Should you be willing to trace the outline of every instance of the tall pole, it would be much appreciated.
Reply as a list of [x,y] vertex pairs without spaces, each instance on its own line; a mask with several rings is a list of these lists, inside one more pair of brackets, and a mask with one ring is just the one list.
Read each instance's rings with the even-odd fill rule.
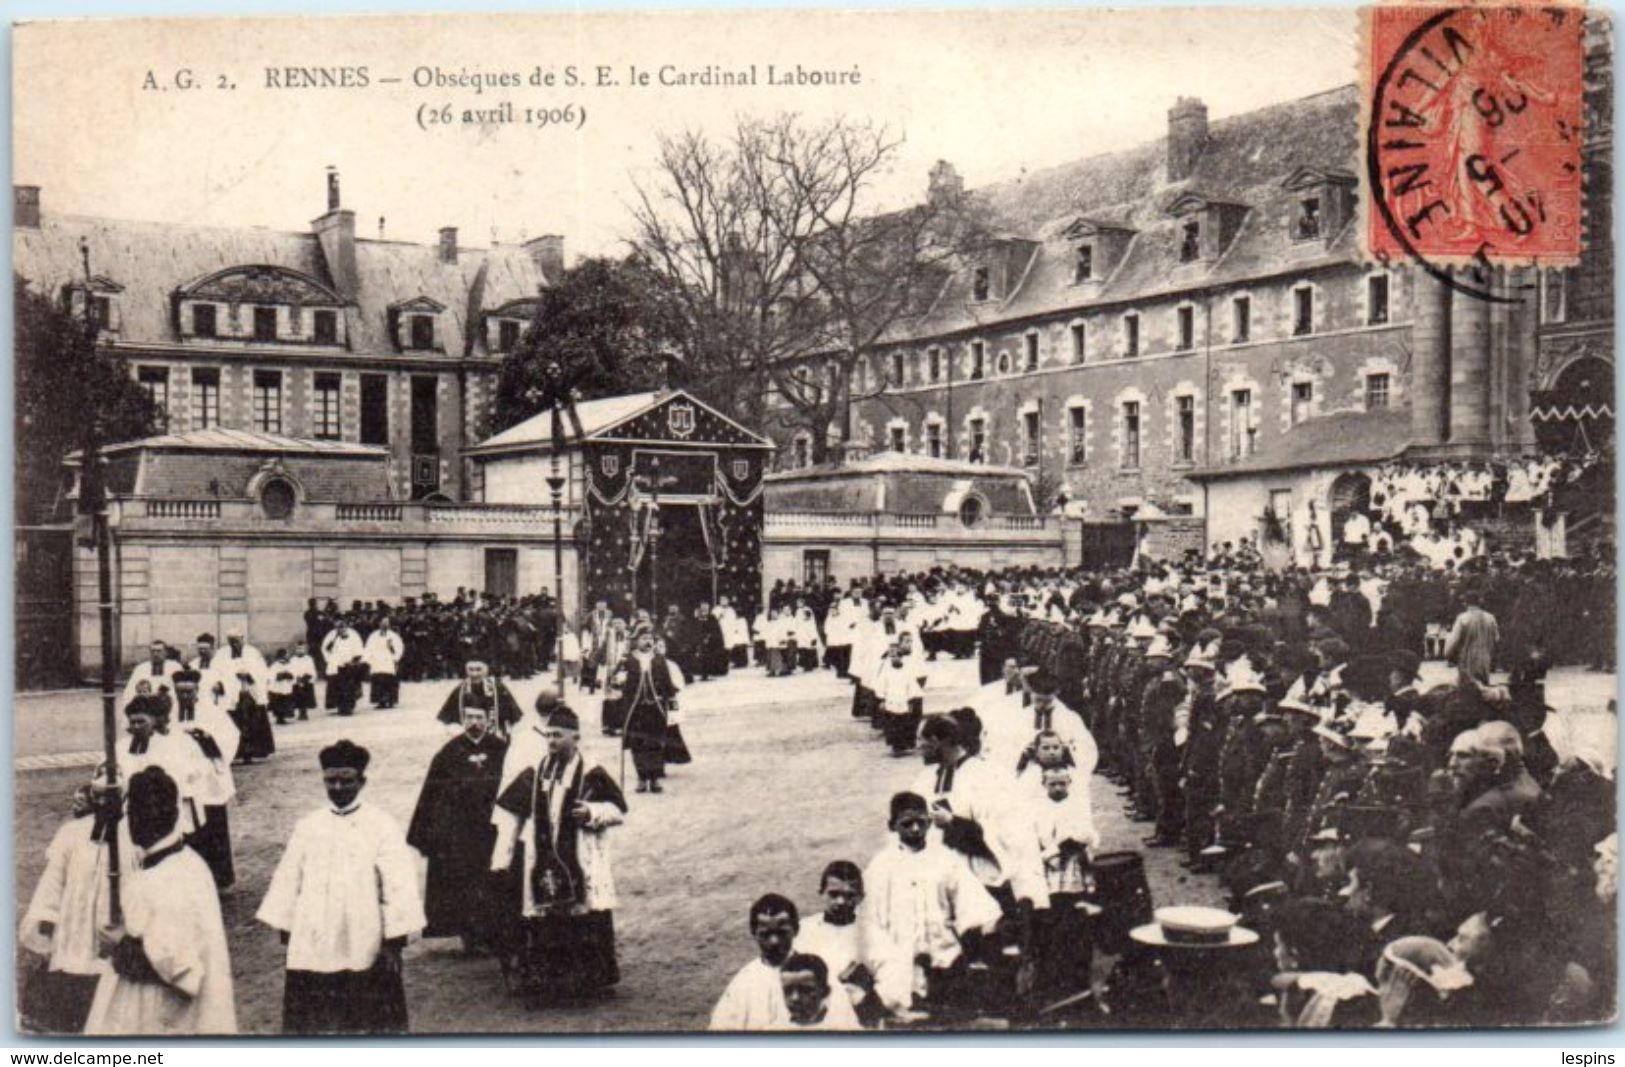
[[565,399],[562,393],[562,370],[557,363],[550,363],[547,368],[551,417],[551,470],[547,479],[553,511],[554,567],[555,600],[557,617],[555,637],[558,644],[556,650],[556,681],[560,699],[565,695],[565,673],[563,651],[563,639],[566,622],[563,592],[562,513],[562,501],[565,478],[561,471],[561,454],[564,448],[565,438],[561,409]]
[[[112,546],[104,462],[100,450],[102,428],[95,412],[86,422],[87,433],[82,455],[80,509],[91,517],[98,572],[98,606],[101,648],[101,686],[104,762],[107,769],[107,791],[103,798],[108,810],[103,815],[107,833],[109,915],[113,926],[122,923],[118,821],[122,811],[117,755],[118,738],[116,696],[117,652],[115,645],[113,588],[111,562]],[[84,318],[84,342],[94,358],[100,326],[96,322],[90,284],[91,278],[88,243],[82,237],[80,249],[85,279]]]
[[659,509],[660,463],[657,455],[652,460],[652,493],[650,531],[649,535],[650,547],[650,578],[651,616],[657,629],[660,624],[658,601],[658,545],[660,538],[660,513]]

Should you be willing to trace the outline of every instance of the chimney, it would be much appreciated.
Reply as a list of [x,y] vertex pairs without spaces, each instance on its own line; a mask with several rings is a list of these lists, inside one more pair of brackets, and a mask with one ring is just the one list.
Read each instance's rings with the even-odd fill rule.
[[1170,183],[1182,181],[1190,176],[1202,154],[1208,135],[1207,107],[1197,98],[1179,97],[1168,113],[1168,140],[1166,165],[1167,179]]
[[944,160],[940,160],[930,169],[928,181],[928,202],[934,207],[950,207],[963,197],[964,189],[963,180],[953,165]]
[[40,187],[33,185],[14,185],[14,228],[38,229],[40,225]]
[[329,277],[337,291],[346,298],[354,298],[360,288],[355,251],[355,212],[340,208],[338,172],[329,166],[327,176],[328,212],[312,222],[313,230],[318,238]]
[[456,263],[458,259],[457,227],[442,227],[439,231],[439,257],[442,262],[449,263]]
[[559,235],[544,235],[526,241],[522,246],[550,285],[558,284],[564,271],[565,261],[564,238]]

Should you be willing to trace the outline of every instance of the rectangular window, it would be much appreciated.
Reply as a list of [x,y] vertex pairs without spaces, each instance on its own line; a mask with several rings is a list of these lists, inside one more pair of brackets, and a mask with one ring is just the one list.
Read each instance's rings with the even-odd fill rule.
[[940,381],[942,368],[942,354],[940,349],[933,348],[928,351],[928,362],[929,380],[933,383]]
[[318,439],[340,439],[342,434],[340,397],[342,378],[339,373],[319,373],[314,376],[314,432]]
[[990,293],[990,273],[987,267],[977,267],[973,275],[973,300],[979,302],[988,300]]
[[1023,412],[1023,461],[1025,466],[1038,466],[1040,455],[1040,414],[1035,411]]
[[429,315],[411,315],[409,319],[410,340],[409,347],[413,350],[425,351],[434,349],[435,341],[434,318]]
[[981,418],[975,418],[970,421],[970,461],[976,463],[986,463],[986,427],[985,420]]
[[1389,321],[1389,278],[1385,273],[1368,277],[1368,299],[1367,303],[1368,323],[1373,325],[1384,324]]
[[1122,465],[1124,469],[1137,469],[1140,465],[1141,440],[1140,409],[1139,403],[1130,401],[1122,404],[1123,436]]
[[1081,364],[1085,362],[1087,341],[1086,326],[1080,322],[1071,326],[1072,357],[1074,364]]
[[943,458],[943,443],[942,426],[938,423],[928,423],[925,429],[928,454],[933,458]]
[[900,352],[890,354],[891,380],[893,384],[899,385],[903,384],[905,367],[904,358]]
[[388,377],[383,374],[362,374],[360,380],[360,442],[364,444],[389,445]]
[[1180,262],[1191,262],[1200,258],[1201,245],[1200,236],[1200,223],[1196,220],[1191,220],[1183,224],[1180,248]]
[[167,426],[169,402],[169,369],[164,367],[140,367],[137,372],[138,383],[149,396],[157,410],[160,427]]
[[1084,464],[1087,460],[1087,413],[1083,407],[1071,407],[1069,411],[1069,462],[1075,465]]
[[253,422],[256,430],[267,433],[278,434],[282,433],[282,374],[278,371],[254,371],[253,376]]
[[257,341],[275,341],[277,337],[277,309],[273,307],[254,307],[253,312],[253,338]]
[[1123,317],[1124,335],[1124,352],[1125,358],[1133,358],[1139,354],[1139,315],[1131,314]]
[[1074,270],[1074,283],[1084,282],[1091,279],[1093,275],[1092,268],[1092,246],[1082,245],[1076,251]]
[[1243,458],[1251,454],[1253,437],[1252,424],[1251,391],[1244,389],[1234,391],[1231,395],[1231,417],[1229,451],[1232,459]]
[[1179,463],[1194,463],[1195,425],[1195,398],[1191,396],[1181,396],[1176,399],[1177,431],[1177,456]]
[[1319,238],[1322,233],[1321,203],[1319,197],[1311,197],[1299,201],[1295,218],[1294,235],[1297,240],[1307,240]]
[[1309,334],[1313,331],[1313,288],[1306,286],[1293,289],[1293,336],[1301,336]]
[[324,345],[334,345],[338,343],[337,330],[337,312],[330,310],[316,310],[313,314],[313,343]]
[[1246,296],[1238,296],[1232,300],[1233,343],[1246,343],[1250,338],[1250,298]]
[[438,420],[438,382],[434,376],[412,376],[411,381],[411,402],[410,419],[411,447],[414,454],[425,455],[439,453]]
[[1541,271],[1541,322],[1549,324],[1562,323],[1566,321],[1566,270],[1553,268]]
[[826,549],[804,549],[803,554],[803,585],[821,587],[826,583],[830,573],[830,551]]
[[986,371],[985,360],[986,354],[984,342],[977,341],[971,344],[972,365],[970,377],[974,380],[979,380],[985,377]]
[[794,440],[792,447],[792,462],[795,469],[807,468],[811,465],[810,439],[804,437],[799,437]]
[[191,307],[193,334],[198,337],[205,338],[213,338],[217,336],[217,308],[211,304],[195,304]]
[[500,320],[498,326],[498,351],[502,353],[511,353],[519,347],[521,332],[521,326],[519,322],[511,320]]
[[220,425],[220,371],[216,368],[194,368],[191,372],[192,423],[195,430]]
[[106,296],[91,296],[90,309],[92,321],[98,329],[109,329],[111,325],[111,299]]
[[1039,338],[1037,334],[1028,334],[1025,338],[1025,369],[1029,372],[1037,370],[1039,365]]
[[1194,309],[1190,307],[1182,307],[1177,310],[1177,349],[1182,351],[1191,350],[1194,346]]
[[1367,410],[1380,410],[1389,408],[1390,398],[1390,376],[1385,373],[1367,375],[1365,386],[1365,405]]
[[893,426],[888,428],[889,446],[890,451],[901,453],[906,451],[906,431],[904,427]]
[[517,595],[518,585],[518,550],[514,548],[486,548],[484,552],[485,574],[484,592],[502,597],[513,597]]
[[1313,400],[1314,383],[1306,382],[1294,382],[1291,387],[1290,421],[1292,425],[1298,425],[1310,418]]

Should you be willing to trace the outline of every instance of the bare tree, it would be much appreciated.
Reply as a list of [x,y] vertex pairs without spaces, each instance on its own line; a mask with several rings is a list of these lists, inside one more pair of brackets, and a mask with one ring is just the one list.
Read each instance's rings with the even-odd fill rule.
[[[920,314],[941,290],[953,261],[983,234],[974,203],[956,183],[903,210],[882,212],[874,204],[875,186],[893,164],[901,141],[884,128],[840,118],[811,126],[792,114],[771,121],[741,121],[726,148],[691,133],[662,141],[658,188],[639,190],[638,249],[680,288],[706,350],[694,353],[689,380],[720,379],[711,395],[730,394],[726,409],[808,431],[814,463],[829,459],[834,438],[852,440],[852,405],[887,388],[884,373],[858,387],[855,369],[906,322]],[[779,403],[764,403],[770,390]]]

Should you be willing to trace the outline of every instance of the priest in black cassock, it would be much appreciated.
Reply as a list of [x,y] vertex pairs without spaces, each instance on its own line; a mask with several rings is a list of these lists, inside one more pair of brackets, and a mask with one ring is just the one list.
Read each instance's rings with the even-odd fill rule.
[[407,834],[407,842],[427,859],[424,937],[461,937],[465,950],[486,949],[500,952],[504,943],[503,904],[488,869],[496,833],[490,817],[497,797],[508,743],[489,731],[490,718],[484,707],[469,705],[462,709],[464,732],[446,743],[431,761]]
[[491,676],[487,665],[483,660],[474,659],[467,662],[465,668],[465,679],[447,696],[437,716],[438,721],[450,727],[461,727],[464,721],[463,714],[468,707],[484,708],[488,716],[488,729],[501,738],[507,738],[514,725],[520,719],[522,712],[511,692],[501,680]]
[[[726,675],[729,669],[729,653],[719,618],[712,611],[708,602],[702,602],[696,610],[692,628],[694,635],[691,670],[695,678],[702,681]],[[680,663],[688,662],[679,658]]]
[[[633,650],[620,665],[612,678],[612,689],[618,692],[624,712],[623,750],[630,751],[638,779],[637,792],[659,793],[672,743],[669,715],[676,703],[678,690],[668,663],[654,648],[655,637],[651,626],[642,623],[634,632]],[[686,762],[686,750],[678,755],[678,762]]]
[[543,732],[548,750],[537,766],[526,768],[503,789],[490,818],[497,832],[489,863],[492,872],[508,872],[521,852],[520,910],[524,920],[524,941],[521,971],[525,990],[540,1000],[576,999],[602,995],[619,981],[612,916],[616,901],[608,830],[622,823],[628,806],[613,778],[599,766],[589,764],[579,751],[579,719],[567,705],[557,704],[549,711]]

